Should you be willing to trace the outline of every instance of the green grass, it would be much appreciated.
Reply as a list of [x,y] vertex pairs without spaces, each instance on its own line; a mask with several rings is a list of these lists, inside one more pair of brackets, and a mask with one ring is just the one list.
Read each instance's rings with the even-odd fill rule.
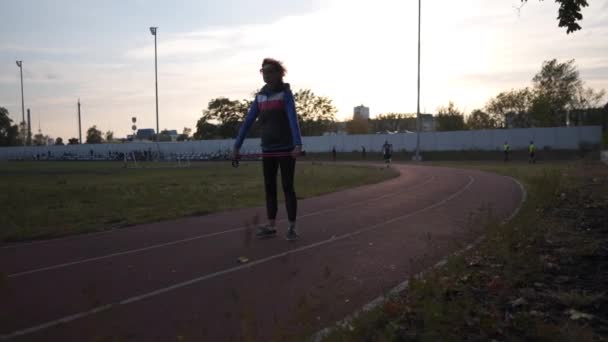
[[[503,160],[503,154],[500,150],[494,151],[463,150],[465,151],[421,151],[422,158],[426,162],[460,161],[464,162],[479,161],[490,162],[494,161],[499,162]],[[600,160],[600,150],[558,150],[544,149],[537,151],[537,161],[542,162],[569,161],[574,161],[583,158],[595,160]],[[360,151],[355,152],[345,152],[337,154],[337,161],[364,161]],[[410,162],[415,153],[411,151],[393,151],[392,160],[396,162]],[[514,162],[524,162],[528,160],[528,155],[527,151],[521,150],[515,150],[511,152],[510,157]],[[332,159],[331,153],[308,153],[308,157],[312,159],[319,160],[328,161]],[[365,161],[382,162],[382,153],[368,152],[366,155]]]
[[[422,277],[410,279],[409,288],[372,311],[360,315],[346,328],[336,328],[324,341],[448,341],[467,340],[546,341],[597,340],[597,332],[606,331],[605,307],[601,309],[606,301],[605,288],[599,284],[605,283],[606,277],[599,262],[608,240],[600,215],[593,222],[590,215],[608,206],[607,186],[598,175],[589,185],[590,176],[581,177],[581,173],[600,170],[607,181],[605,166],[598,163],[584,162],[527,165],[523,163],[453,162],[433,163],[433,165],[479,169],[516,177],[527,187],[528,199],[518,216],[505,226],[489,219],[484,226],[486,240],[474,249],[464,254],[450,258],[443,268],[429,272]],[[599,325],[590,325],[583,321],[572,321],[563,312],[572,308],[598,316],[593,322],[605,322]],[[595,224],[586,229],[577,228],[583,218],[589,224]],[[520,297],[527,303],[516,307],[511,303]],[[558,215],[573,215],[567,220]]]
[[[0,241],[11,241],[46,238],[123,227],[140,223],[200,215],[231,209],[264,205],[264,198],[261,163],[242,163],[238,169],[233,168],[227,163],[196,163],[190,168],[174,168],[167,164],[151,164],[139,169],[123,168],[122,163],[102,162],[50,162],[28,163],[0,163]],[[303,160],[298,165],[296,173],[296,190],[299,198],[306,198],[365,184],[379,182],[398,175],[395,171],[375,168],[322,165]]]

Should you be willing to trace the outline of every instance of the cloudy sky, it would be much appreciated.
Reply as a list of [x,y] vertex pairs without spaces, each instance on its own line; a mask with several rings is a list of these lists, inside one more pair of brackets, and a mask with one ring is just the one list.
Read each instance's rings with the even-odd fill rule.
[[[84,130],[94,124],[103,131],[112,130],[119,137],[129,133],[131,116],[137,116],[139,128],[155,127],[154,83],[154,44],[148,26],[158,26],[159,92],[160,128],[174,129],[193,128],[209,100],[215,97],[245,98],[262,85],[258,69],[262,58],[270,56],[284,61],[289,71],[286,79],[294,89],[309,88],[318,94],[330,97],[339,110],[339,120],[351,116],[353,107],[363,103],[370,107],[372,116],[387,112],[416,112],[416,68],[417,2],[401,0],[289,0],[181,0],[171,1],[149,0],[30,0],[10,1],[0,0],[0,106],[6,106],[15,122],[21,119],[19,71],[14,60],[23,60],[26,109],[31,107],[34,131],[41,125],[43,133],[66,139],[77,135],[76,101],[81,98]],[[467,112],[484,105],[489,98],[504,90],[528,86],[544,60],[555,58],[562,61],[574,59],[587,86],[608,89],[608,0],[592,0],[584,11],[583,30],[569,35],[556,25],[557,5],[552,1],[531,1],[518,12],[519,0],[423,0],[421,110],[431,112],[451,100]]]

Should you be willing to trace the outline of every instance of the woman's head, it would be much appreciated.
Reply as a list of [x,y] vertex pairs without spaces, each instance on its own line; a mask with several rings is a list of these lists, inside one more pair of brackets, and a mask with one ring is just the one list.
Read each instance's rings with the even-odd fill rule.
[[260,70],[263,76],[264,82],[270,85],[276,85],[281,83],[285,75],[287,70],[280,61],[270,58],[265,58],[262,63],[262,67]]

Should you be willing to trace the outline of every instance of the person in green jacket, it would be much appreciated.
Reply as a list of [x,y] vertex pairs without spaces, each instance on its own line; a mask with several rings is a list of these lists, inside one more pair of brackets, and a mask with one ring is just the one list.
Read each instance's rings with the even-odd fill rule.
[[510,146],[506,140],[503,146],[504,156],[504,162],[510,161],[509,160]]
[[529,163],[535,163],[536,161],[535,154],[536,148],[533,141],[530,141],[529,150]]

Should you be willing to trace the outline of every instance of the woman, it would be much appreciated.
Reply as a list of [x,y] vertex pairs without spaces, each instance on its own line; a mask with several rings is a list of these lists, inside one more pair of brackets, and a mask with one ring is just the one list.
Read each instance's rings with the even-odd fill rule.
[[263,168],[268,224],[259,228],[255,235],[259,237],[276,237],[277,193],[277,174],[279,167],[281,171],[281,177],[289,223],[285,239],[292,241],[297,240],[298,236],[296,229],[297,201],[294,186],[294,178],[296,159],[302,152],[302,141],[295,106],[295,101],[289,85],[283,82],[286,70],[281,62],[267,57],[263,61],[261,71],[265,85],[256,96],[236,139],[233,150],[233,159],[238,158],[239,151],[250,127],[257,118],[261,127],[262,153],[287,153],[287,156],[277,157],[263,157]]

